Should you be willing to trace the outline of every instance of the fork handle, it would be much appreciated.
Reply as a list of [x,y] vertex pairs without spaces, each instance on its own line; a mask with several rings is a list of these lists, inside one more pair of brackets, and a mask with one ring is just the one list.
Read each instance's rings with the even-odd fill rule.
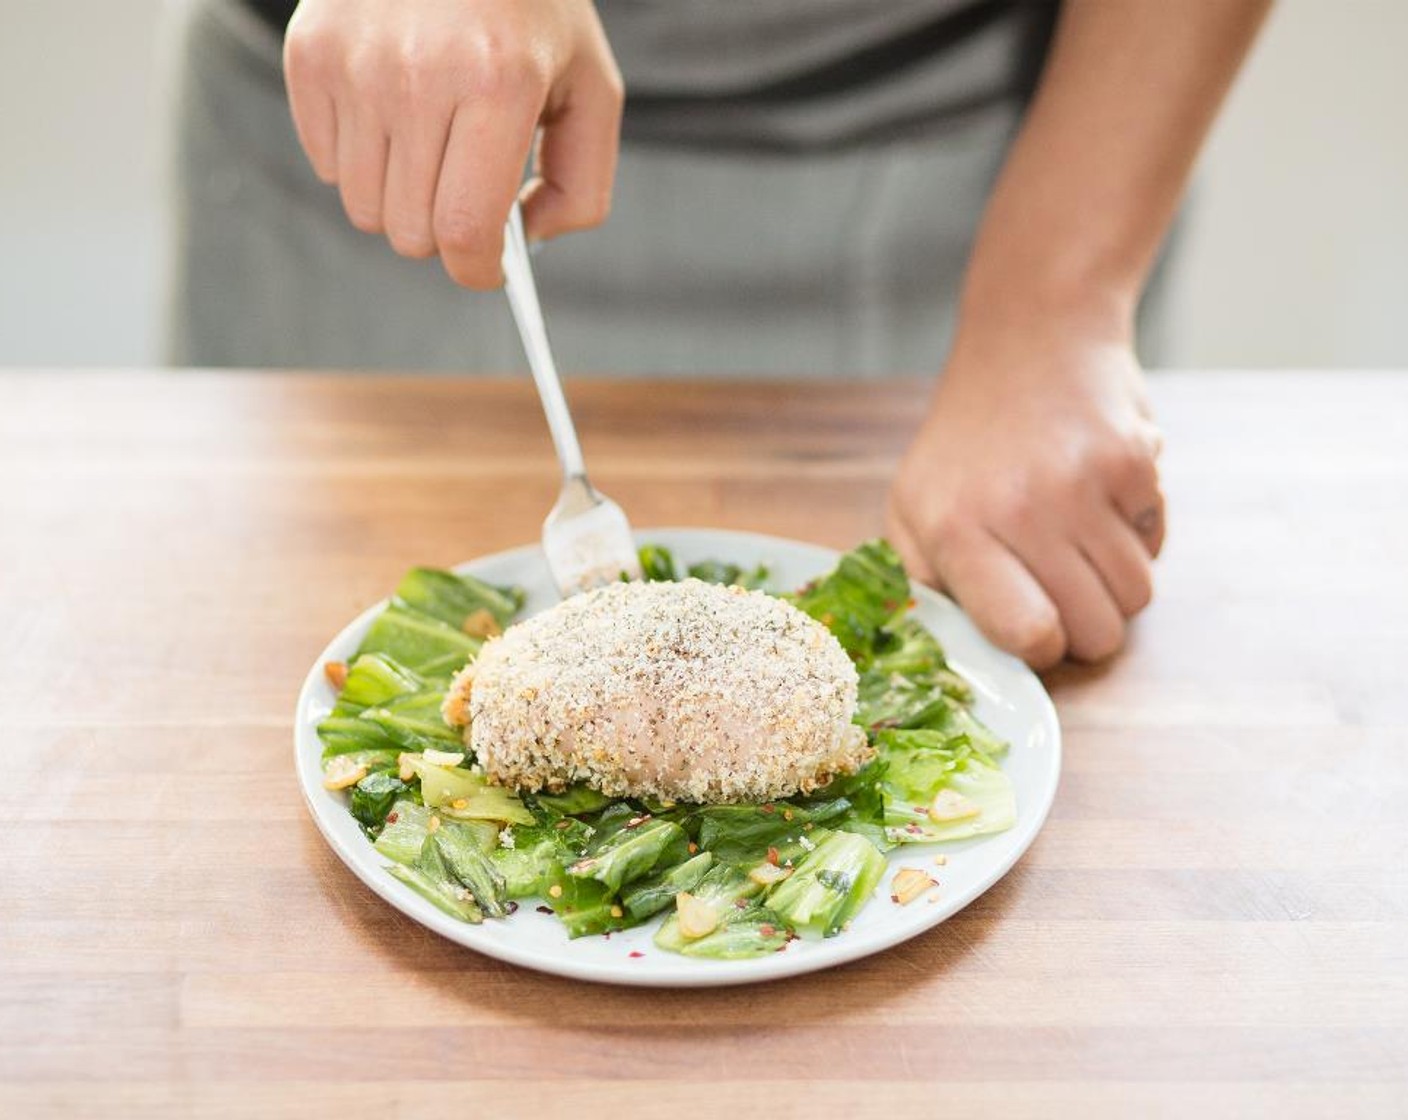
[[551,350],[530,264],[519,203],[514,202],[506,226],[502,262],[506,292],[530,369],[538,391],[565,479],[586,479],[583,455]]

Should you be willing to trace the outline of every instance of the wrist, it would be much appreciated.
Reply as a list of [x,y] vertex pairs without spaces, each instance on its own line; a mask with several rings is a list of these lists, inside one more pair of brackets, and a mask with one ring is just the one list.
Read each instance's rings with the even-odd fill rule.
[[971,261],[958,306],[958,335],[990,334],[1043,336],[1076,334],[1094,341],[1132,345],[1139,287],[1136,281],[1083,265],[1074,253],[1044,253],[985,252],[980,248]]

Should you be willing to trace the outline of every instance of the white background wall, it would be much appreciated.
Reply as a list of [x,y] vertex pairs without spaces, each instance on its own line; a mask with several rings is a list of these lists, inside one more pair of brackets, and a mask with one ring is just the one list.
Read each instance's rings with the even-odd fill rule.
[[[1408,366],[1408,123],[1408,0],[1281,0],[1208,148],[1176,285],[1171,359],[1188,366]],[[164,113],[158,62],[162,0],[0,0],[0,365],[135,365],[156,362],[163,262],[161,172]],[[1189,5],[1217,0],[1168,0]]]

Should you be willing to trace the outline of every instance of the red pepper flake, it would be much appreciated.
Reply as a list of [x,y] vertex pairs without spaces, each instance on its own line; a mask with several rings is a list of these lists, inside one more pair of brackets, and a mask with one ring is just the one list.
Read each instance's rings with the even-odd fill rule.
[[775,812],[775,807],[771,804],[764,804],[760,807],[760,811],[767,814],[771,814]]
[[692,841],[688,843],[688,851],[690,855],[696,854],[699,850],[699,845]]
[[910,597],[907,602],[907,608],[912,609],[917,605],[917,601],[914,597]]
[[768,863],[774,866],[778,866],[780,861],[780,853],[776,847],[769,847],[767,850],[767,855],[766,859]]
[[627,955],[631,958],[642,958],[646,955],[642,952],[637,950],[633,950]]
[[775,935],[776,929],[771,923],[764,923],[759,926],[759,933],[765,937],[771,937]]
[[535,910],[540,913],[551,915],[555,913],[551,908],[545,905],[538,905]]
[[399,814],[395,812],[390,812],[386,818],[386,823],[393,824],[398,820]]
[[899,605],[898,601],[894,600],[884,600],[883,605],[887,611],[892,613],[898,609]]

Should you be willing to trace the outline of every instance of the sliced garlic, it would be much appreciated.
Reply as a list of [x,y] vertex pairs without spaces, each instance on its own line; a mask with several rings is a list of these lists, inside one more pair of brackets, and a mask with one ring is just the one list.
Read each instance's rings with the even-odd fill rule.
[[951,789],[946,788],[939,791],[926,812],[930,820],[936,823],[944,823],[972,818],[978,815],[981,810],[978,804],[961,794]]

